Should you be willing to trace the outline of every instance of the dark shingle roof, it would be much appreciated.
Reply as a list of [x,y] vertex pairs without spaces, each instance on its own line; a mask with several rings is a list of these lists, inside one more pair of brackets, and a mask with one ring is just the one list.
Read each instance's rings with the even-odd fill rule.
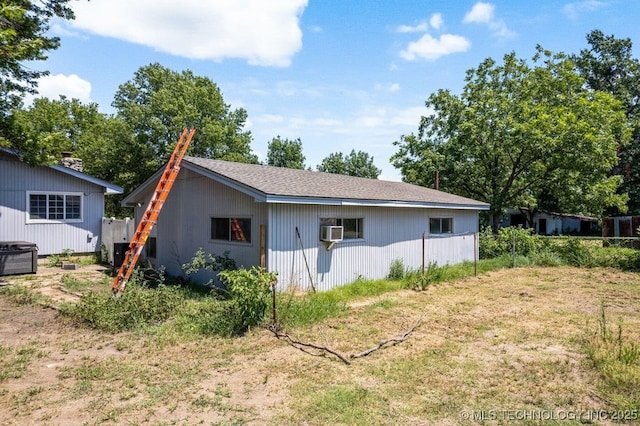
[[259,192],[267,196],[301,198],[384,202],[385,203],[413,203],[455,207],[460,206],[482,209],[488,209],[488,204],[467,198],[407,183],[363,178],[334,174],[261,165],[239,163],[185,156],[183,164],[191,164],[231,180],[236,183]]

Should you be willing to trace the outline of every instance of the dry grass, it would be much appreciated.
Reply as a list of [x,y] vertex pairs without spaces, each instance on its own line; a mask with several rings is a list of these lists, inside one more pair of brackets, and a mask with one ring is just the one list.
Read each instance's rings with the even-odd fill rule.
[[[380,350],[347,366],[333,359],[309,356],[277,340],[266,330],[256,330],[239,339],[203,338],[191,341],[160,328],[143,333],[110,335],[71,327],[57,319],[54,311],[32,306],[13,306],[6,297],[0,297],[0,417],[5,424],[343,424],[461,424],[461,412],[484,410],[592,410],[612,408],[600,376],[585,356],[585,339],[597,326],[603,301],[612,323],[623,317],[625,336],[640,342],[640,276],[608,269],[526,268],[496,271],[476,278],[434,285],[423,292],[399,291],[351,304],[346,313],[313,326],[288,330],[293,336],[332,347],[344,354],[356,353],[409,328],[421,316],[422,324],[406,342]],[[487,423],[507,423],[499,417]]]

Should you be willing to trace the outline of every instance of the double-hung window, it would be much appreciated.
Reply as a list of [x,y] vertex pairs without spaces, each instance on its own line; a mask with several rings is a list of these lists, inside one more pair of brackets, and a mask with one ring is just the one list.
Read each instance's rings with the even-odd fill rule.
[[27,192],[28,214],[28,222],[52,221],[67,222],[82,222],[82,193],[57,193],[35,192]]

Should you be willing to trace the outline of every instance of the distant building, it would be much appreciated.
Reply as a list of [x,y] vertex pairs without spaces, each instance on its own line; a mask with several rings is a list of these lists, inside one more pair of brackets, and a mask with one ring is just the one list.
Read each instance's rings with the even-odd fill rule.
[[[597,218],[583,215],[556,213],[552,212],[541,211],[534,214],[532,227],[537,234],[544,235],[599,235],[600,229]],[[527,227],[528,219],[522,211],[514,209],[509,209],[502,223],[502,226],[518,226]]]

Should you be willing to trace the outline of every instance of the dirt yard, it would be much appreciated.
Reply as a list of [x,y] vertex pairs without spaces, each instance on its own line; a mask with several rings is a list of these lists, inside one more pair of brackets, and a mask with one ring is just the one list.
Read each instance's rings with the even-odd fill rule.
[[3,286],[23,285],[47,295],[53,307],[18,305],[5,295],[0,297],[0,425],[155,424],[159,425],[236,424],[474,424],[480,414],[490,416],[487,424],[506,424],[513,410],[584,412],[609,408],[611,402],[601,398],[598,376],[586,361],[582,345],[584,337],[595,329],[603,302],[613,324],[623,320],[623,330],[637,339],[640,328],[640,280],[637,274],[601,269],[533,268],[498,271],[463,281],[434,285],[423,292],[401,291],[354,303],[349,313],[315,326],[289,331],[300,338],[329,346],[345,354],[356,353],[401,332],[421,318],[421,326],[403,343],[386,348],[346,365],[332,357],[311,356],[275,339],[270,332],[261,328],[237,339],[206,338],[184,339],[159,330],[111,335],[68,324],[56,315],[55,305],[78,297],[71,292],[62,290],[61,282],[65,273],[105,283],[105,268],[87,266],[73,272],[41,267],[36,276],[4,277]]

